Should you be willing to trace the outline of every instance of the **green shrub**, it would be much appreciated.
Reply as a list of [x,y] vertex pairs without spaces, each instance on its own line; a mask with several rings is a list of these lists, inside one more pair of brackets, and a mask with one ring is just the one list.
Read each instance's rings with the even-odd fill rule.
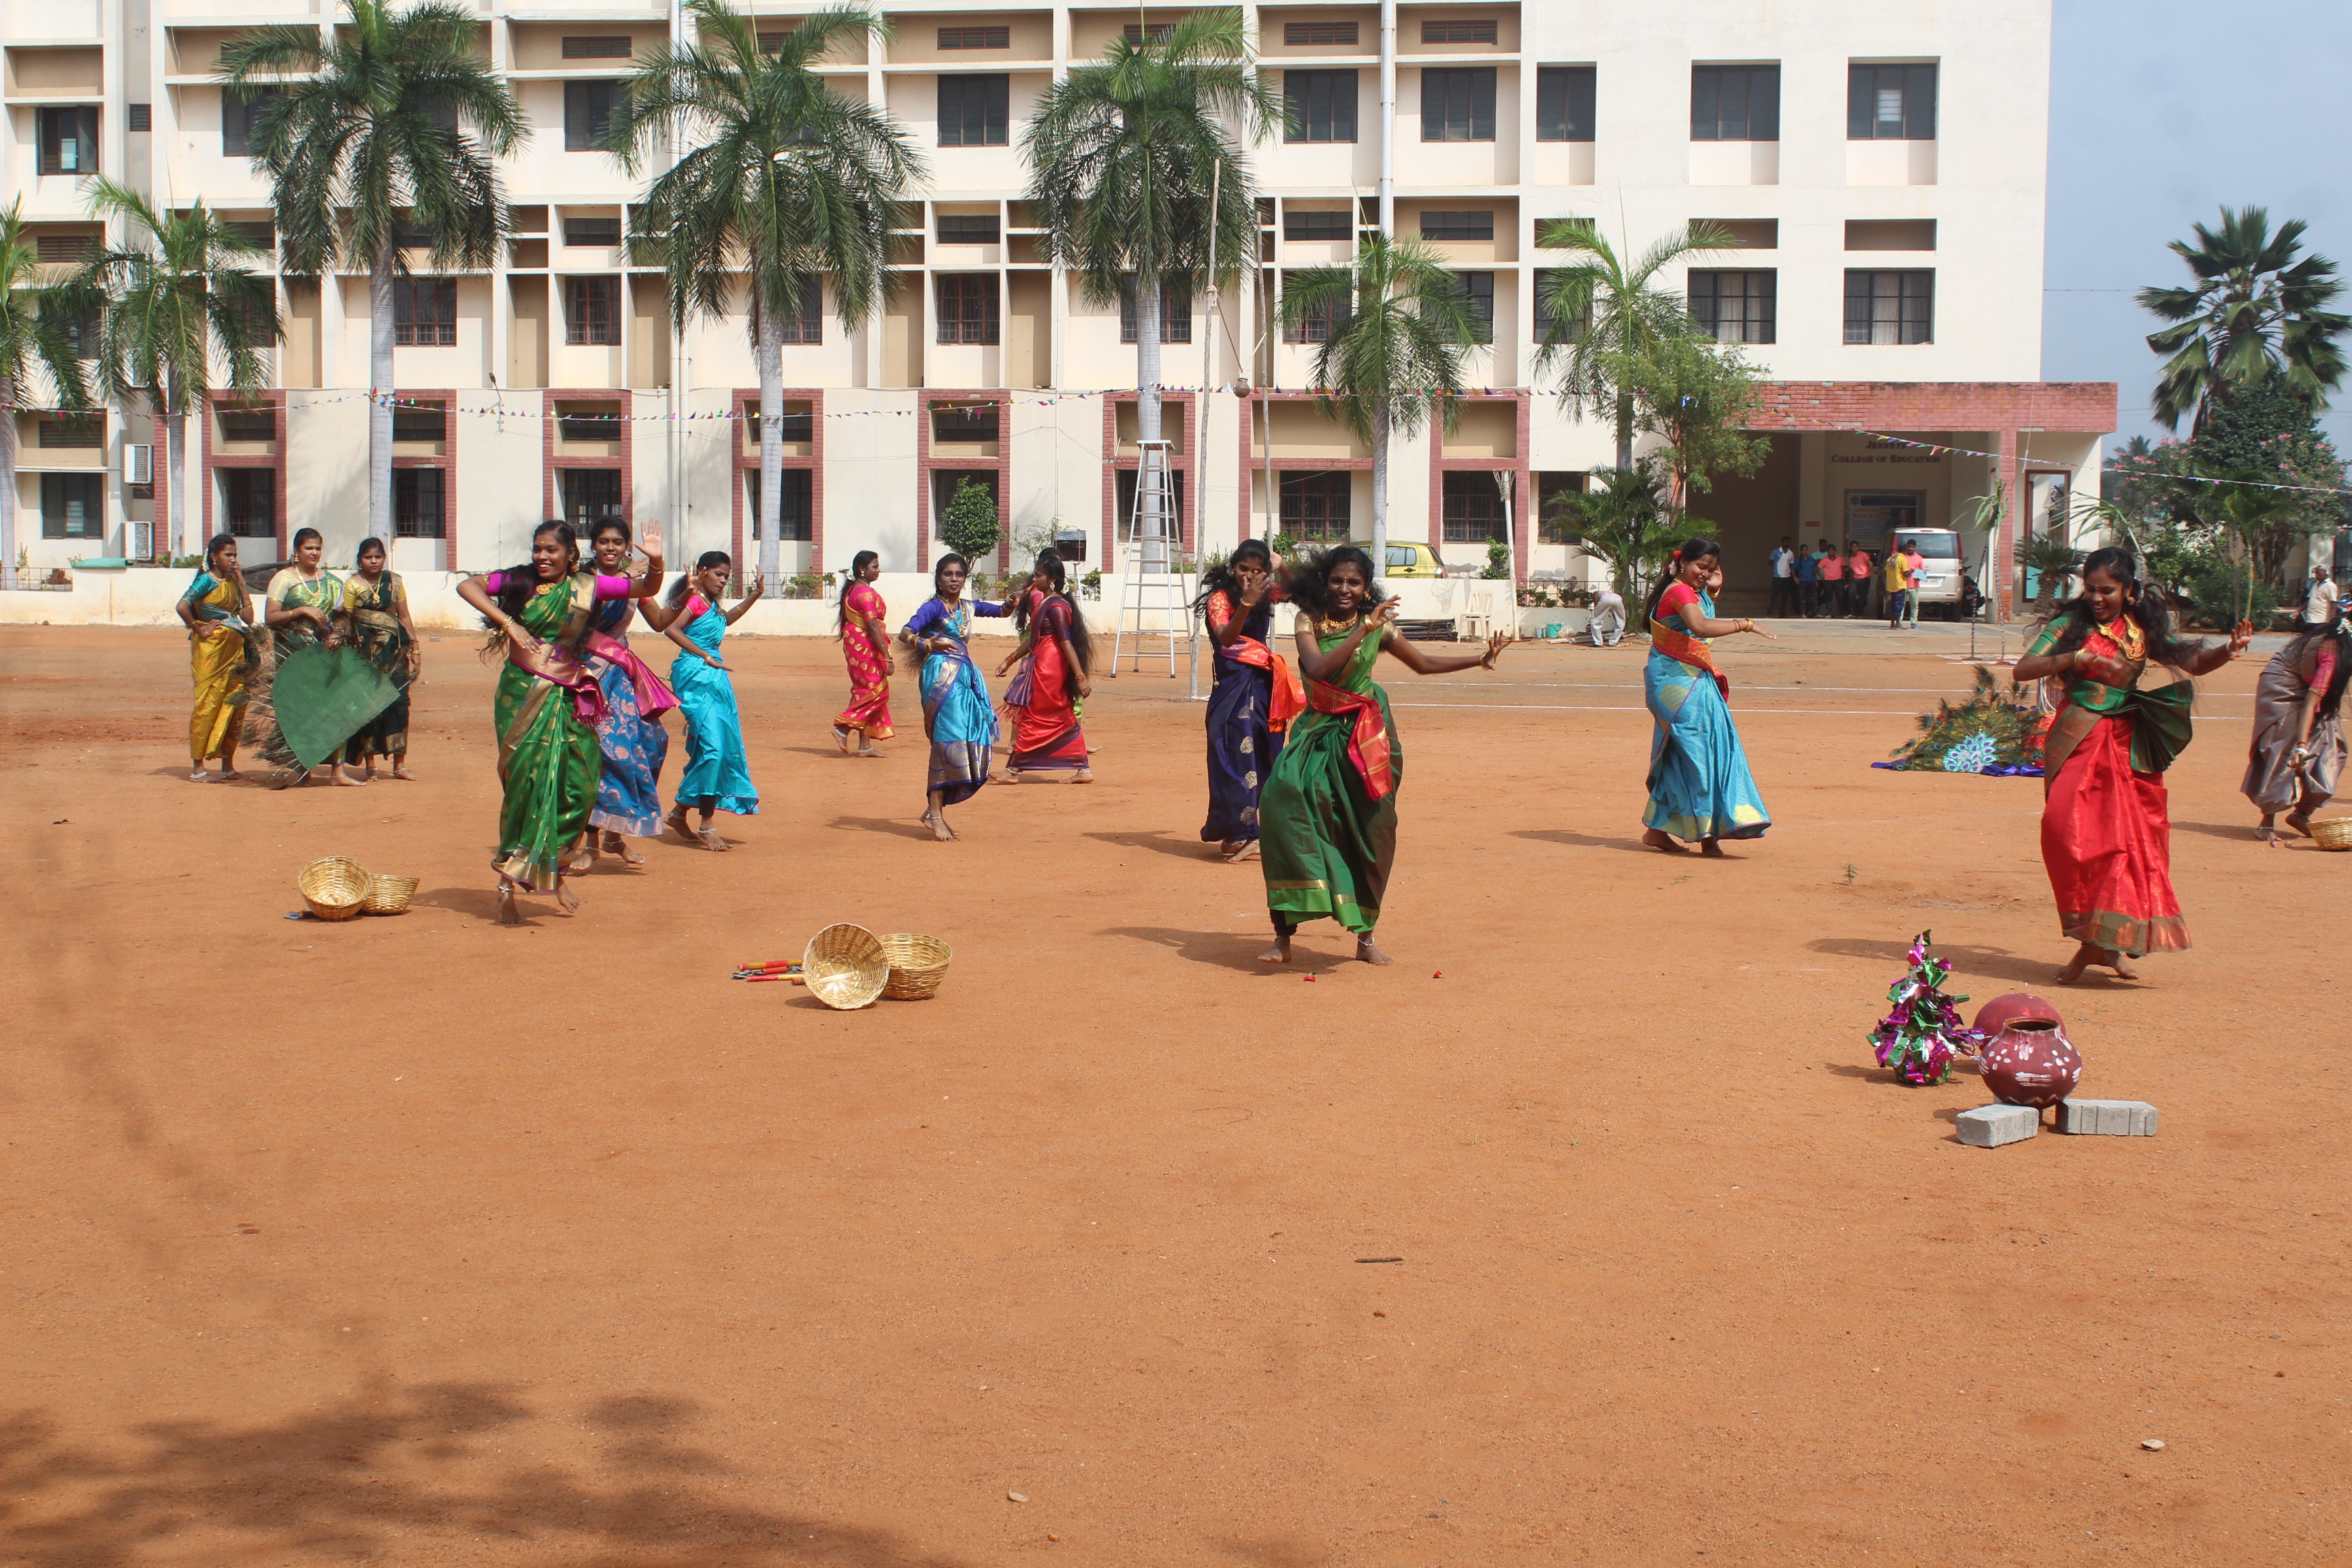
[[995,548],[1001,534],[996,503],[986,487],[969,478],[961,479],[941,515],[940,536],[951,551],[975,562]]

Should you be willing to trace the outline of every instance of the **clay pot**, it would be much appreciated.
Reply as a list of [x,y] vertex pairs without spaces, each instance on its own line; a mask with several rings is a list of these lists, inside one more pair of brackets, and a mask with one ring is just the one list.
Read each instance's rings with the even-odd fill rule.
[[2052,1003],[2037,995],[2022,992],[2003,994],[1983,1003],[1975,1017],[1972,1030],[1988,1042],[1997,1037],[2011,1022],[2021,1018],[2043,1018],[2063,1024],[2062,1016]]
[[2053,1105],[2072,1093],[2082,1077],[2084,1062],[2056,1020],[2029,1017],[2013,1020],[1979,1054],[1983,1080],[1998,1101],[2040,1109]]

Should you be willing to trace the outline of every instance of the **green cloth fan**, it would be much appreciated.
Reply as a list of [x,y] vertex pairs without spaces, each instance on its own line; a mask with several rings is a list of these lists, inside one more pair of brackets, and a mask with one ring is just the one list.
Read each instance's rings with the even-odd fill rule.
[[348,739],[397,700],[400,691],[394,681],[355,650],[310,647],[293,652],[277,669],[269,696],[280,734],[301,767],[314,768],[338,752]]

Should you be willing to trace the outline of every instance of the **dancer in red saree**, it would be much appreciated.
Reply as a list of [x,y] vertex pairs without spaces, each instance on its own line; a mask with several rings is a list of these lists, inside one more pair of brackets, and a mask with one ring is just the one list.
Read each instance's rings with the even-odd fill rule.
[[[2190,942],[2169,878],[2169,828],[2164,773],[2190,740],[2192,688],[2187,679],[2221,668],[2246,647],[2252,628],[2241,622],[2223,647],[2177,638],[2162,593],[2143,588],[2130,551],[2110,546],[2093,552],[2084,563],[2082,592],[2056,613],[2013,668],[2017,682],[2058,677],[2065,691],[2045,743],[2045,801],[2040,841],[2063,931],[2079,947],[2057,978],[2070,984],[2095,964],[2126,979],[2138,977],[2129,960],[2152,952],[2186,950]],[[2170,670],[2175,678],[2143,684],[2150,670]]]
[[1090,640],[1082,616],[1066,593],[1066,566],[1059,553],[1048,551],[1037,556],[1029,587],[1022,596],[1016,621],[1025,637],[1023,645],[1000,666],[999,676],[1025,652],[1027,663],[1007,691],[1006,703],[1014,717],[1013,753],[1005,770],[1009,776],[1030,771],[1074,771],[1072,783],[1090,783],[1089,752],[1079,721],[1079,705],[1089,694]]
[[845,754],[849,752],[851,733],[859,735],[859,746],[855,755],[878,758],[871,742],[893,737],[888,701],[888,682],[894,668],[890,654],[886,605],[872,584],[880,574],[877,552],[866,549],[854,555],[851,575],[841,600],[838,627],[852,689],[850,705],[834,721],[833,732]]

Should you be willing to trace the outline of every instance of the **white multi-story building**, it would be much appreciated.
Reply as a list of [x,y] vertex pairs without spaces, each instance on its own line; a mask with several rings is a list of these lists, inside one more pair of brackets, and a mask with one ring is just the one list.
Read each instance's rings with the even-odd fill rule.
[[[1301,110],[1297,135],[1254,151],[1263,192],[1260,264],[1216,300],[1173,300],[1163,374],[1187,544],[1212,551],[1250,533],[1361,538],[1369,531],[1369,453],[1314,405],[1308,343],[1288,341],[1269,304],[1284,270],[1345,258],[1360,227],[1383,223],[1441,246],[1493,320],[1456,428],[1397,447],[1391,529],[1469,565],[1504,536],[1520,574],[1577,573],[1580,556],[1543,523],[1541,502],[1612,459],[1610,425],[1562,409],[1534,363],[1541,221],[1582,216],[1626,252],[1697,218],[1722,223],[1743,243],[1664,279],[1774,378],[1757,427],[1771,439],[1763,468],[1698,499],[1746,588],[1777,538],[1884,541],[1891,530],[1951,524],[1996,489],[2032,527],[2096,484],[2098,437],[2114,426],[2114,386],[2039,383],[2050,0],[1886,5],[1871,0],[1546,0],[1533,5],[1300,4],[1245,5],[1265,70]],[[923,150],[930,171],[887,309],[866,323],[820,311],[786,353],[785,566],[794,574],[836,570],[869,546],[895,571],[929,562],[941,495],[967,473],[995,488],[1013,533],[1059,532],[1103,565],[1134,465],[1134,357],[1120,321],[1040,256],[1017,146],[1026,110],[1058,74],[1174,9],[888,4],[895,37],[828,66],[842,93],[888,106]],[[756,500],[755,375],[740,321],[669,330],[658,274],[629,267],[616,242],[640,186],[589,145],[619,78],[682,24],[677,10],[619,0],[480,1],[482,50],[509,77],[535,132],[505,170],[515,237],[490,269],[404,285],[397,362],[396,565],[479,568],[516,558],[539,518],[619,512],[661,521],[680,550],[750,549]],[[366,277],[278,279],[287,329],[266,410],[217,408],[190,434],[187,529],[158,515],[160,486],[127,482],[152,426],[110,415],[100,434],[20,412],[20,534],[36,566],[229,531],[276,542],[314,525],[344,561],[365,528]],[[331,0],[248,0],[225,12],[186,0],[6,0],[5,170],[49,258],[67,262],[102,237],[83,206],[86,177],[102,171],[177,207],[198,198],[270,239],[268,189],[241,153],[246,113],[215,80],[219,47],[250,26],[332,20]],[[781,26],[807,6],[757,5]]]

